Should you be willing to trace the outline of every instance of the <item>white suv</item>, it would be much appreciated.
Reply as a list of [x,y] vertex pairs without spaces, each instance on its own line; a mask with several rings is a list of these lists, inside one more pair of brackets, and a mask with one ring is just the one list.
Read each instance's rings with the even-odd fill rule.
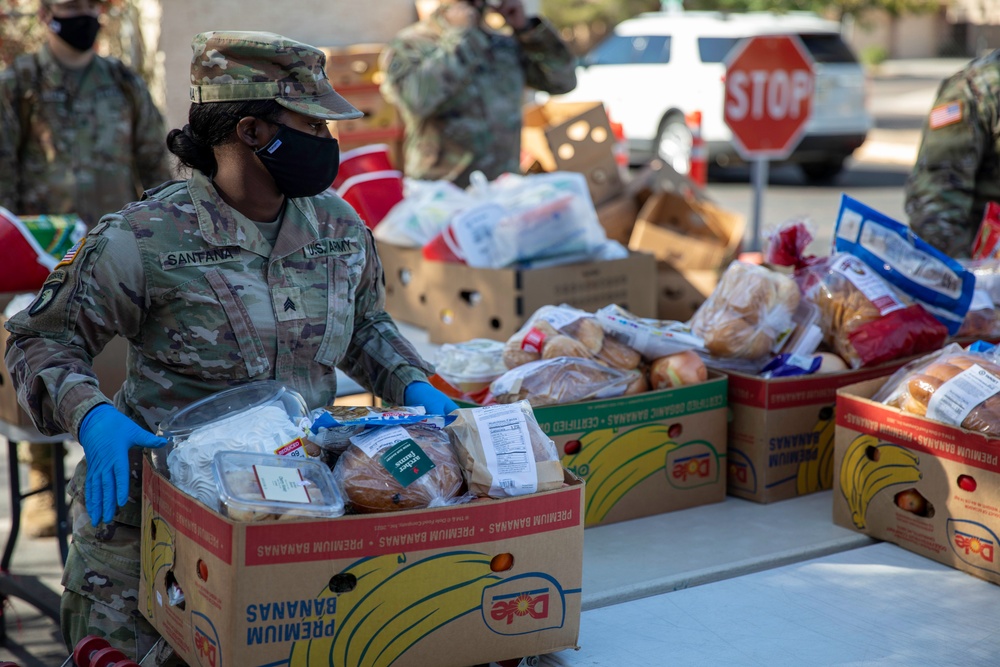
[[845,159],[863,143],[873,123],[868,109],[866,73],[840,36],[839,24],[804,12],[786,13],[657,12],[643,14],[618,24],[612,34],[582,59],[577,72],[578,84],[573,92],[553,99],[567,101],[602,100],[612,118],[622,124],[633,163],[656,156],[683,173],[688,173],[692,136],[685,122],[685,113],[702,111],[702,136],[708,149],[709,163],[724,166],[741,162],[723,118],[725,60],[729,51],[744,38],[764,34],[797,34],[815,61],[816,82],[811,116],[801,141],[788,160],[798,164],[810,181],[829,181],[841,171]]

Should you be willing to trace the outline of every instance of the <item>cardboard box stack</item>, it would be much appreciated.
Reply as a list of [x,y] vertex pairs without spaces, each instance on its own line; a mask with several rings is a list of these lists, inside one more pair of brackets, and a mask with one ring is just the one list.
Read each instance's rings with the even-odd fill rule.
[[619,397],[558,406],[543,406],[535,409],[535,415],[546,434],[554,440],[562,456],[563,465],[586,482],[585,525],[589,527],[724,501],[726,491],[726,376],[715,374],[705,383]]
[[870,368],[864,368],[837,373],[768,379],[732,371],[728,372],[730,417],[728,433],[728,494],[753,501],[769,503],[832,488],[837,389],[866,380],[888,376],[904,364],[906,359]]
[[745,227],[745,217],[722,208],[694,190],[672,190],[657,188],[646,200],[638,214],[628,245],[634,251],[653,253],[657,260],[656,299],[658,318],[686,322],[717,286],[721,272],[738,254]]
[[[139,608],[188,664],[257,667],[276,664],[337,666],[363,664],[407,666],[438,665],[458,667],[541,654],[576,647],[580,623],[583,544],[583,484],[569,475],[563,488],[504,500],[485,500],[446,507],[324,519],[274,520],[238,524],[180,491],[154,469],[147,458],[143,482],[143,541]],[[176,603],[176,590],[183,590],[183,604]]]
[[378,65],[378,60],[383,44],[358,44],[349,46],[327,47],[322,49],[327,58],[326,71],[335,89],[351,103],[365,114],[361,119],[336,122],[336,130],[342,152],[370,144],[385,144],[389,146],[392,163],[398,169],[402,167],[401,156],[403,129],[402,123],[395,108],[384,99],[378,89],[383,77]]
[[886,380],[877,379],[845,387],[838,391],[834,469],[833,520],[839,525],[891,543],[1000,585],[1000,563],[996,552],[1000,539],[1000,440],[993,434],[974,432],[899,410],[870,399]]
[[591,312],[610,303],[616,303],[642,317],[654,317],[656,313],[654,298],[655,264],[651,255],[632,252],[629,257],[618,260],[579,263],[532,269],[480,269],[457,263],[424,261],[419,248],[404,248],[380,242],[378,247],[386,278],[386,309],[393,317],[425,328],[432,343],[460,342],[479,337],[506,341],[540,306],[565,303]]
[[613,200],[624,192],[624,184],[613,152],[614,138],[605,109],[600,102],[569,103],[549,102],[542,105],[531,105],[524,109],[521,141],[522,159],[522,171],[529,173],[560,171],[578,172],[586,176],[592,199],[597,207]]

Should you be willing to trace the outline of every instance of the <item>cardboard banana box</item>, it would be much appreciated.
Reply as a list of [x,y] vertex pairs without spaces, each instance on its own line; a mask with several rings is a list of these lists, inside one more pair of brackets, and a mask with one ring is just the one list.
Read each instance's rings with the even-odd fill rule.
[[995,583],[1000,583],[1000,561],[996,552],[1000,536],[1000,439],[910,414],[870,399],[886,380],[882,378],[845,387],[838,391],[834,461],[833,521],[838,525],[883,540]]
[[707,383],[559,406],[534,407],[534,414],[541,427],[556,444],[563,466],[586,481],[585,525],[589,527],[724,501],[726,489],[726,376],[713,372]]
[[910,359],[904,359],[874,367],[829,374],[767,379],[735,372],[728,372],[730,417],[728,441],[728,494],[756,502],[769,503],[832,488],[836,393],[839,388],[865,380],[889,375]]
[[[577,646],[581,608],[583,540],[583,484],[569,473],[562,489],[507,500],[483,500],[449,507],[327,519],[236,523],[174,488],[147,460],[144,473],[140,609],[191,667],[289,667],[424,666],[459,667],[552,652]],[[183,602],[177,605],[170,593],[183,590]]]

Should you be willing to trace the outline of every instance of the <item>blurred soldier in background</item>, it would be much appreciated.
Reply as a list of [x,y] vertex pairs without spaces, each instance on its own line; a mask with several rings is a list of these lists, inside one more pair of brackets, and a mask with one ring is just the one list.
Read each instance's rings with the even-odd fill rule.
[[[554,29],[540,18],[526,16],[521,0],[444,0],[428,17],[402,30],[383,52],[381,68],[386,74],[380,92],[400,110],[405,126],[405,174],[412,179],[447,180],[465,188],[473,171],[480,170],[491,180],[505,172],[519,173],[523,94],[526,86],[554,94],[567,93],[576,86],[575,60]],[[485,11],[492,10],[504,18],[510,31],[500,32],[489,28],[484,20]]]
[[905,209],[915,233],[950,256],[958,258],[968,258],[988,201],[1000,201],[1000,48],[990,54],[975,60],[942,83],[924,129],[917,160],[906,184]]
[[[0,205],[19,215],[77,213],[91,228],[105,212],[114,211],[139,198],[143,190],[170,179],[163,120],[141,78],[116,59],[97,56],[94,49],[104,0],[42,0],[38,18],[47,28],[44,45],[37,52],[20,55],[0,76]],[[30,496],[24,507],[24,523],[29,536],[48,536],[56,534],[52,492]],[[20,454],[30,466],[30,486],[34,489],[51,483],[51,445],[22,443]]]

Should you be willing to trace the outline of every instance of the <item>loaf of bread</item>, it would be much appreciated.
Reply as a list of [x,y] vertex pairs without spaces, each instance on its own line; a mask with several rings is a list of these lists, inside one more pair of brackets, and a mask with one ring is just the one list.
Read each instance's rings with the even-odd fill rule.
[[[593,314],[568,306],[543,306],[532,315],[519,331],[509,338],[505,345],[503,356],[504,363],[509,369],[540,359],[550,359],[564,356],[592,358],[600,354],[605,346],[605,332]],[[605,354],[610,358],[615,352],[610,351]]]
[[442,430],[425,424],[408,424],[397,428],[405,429],[406,433],[432,461],[435,467],[404,487],[381,462],[378,454],[370,456],[356,444],[349,446],[340,457],[334,469],[334,475],[347,501],[354,512],[371,513],[420,508],[445,504],[460,494],[463,483],[462,474],[448,435]]
[[[527,400],[510,405],[460,409],[454,413],[455,419],[446,429],[450,436],[468,486],[469,493],[482,497],[500,498],[559,488],[564,480],[563,471],[554,442],[542,431]],[[495,442],[495,429],[500,439],[499,443]],[[525,454],[531,457],[530,461],[525,458]]]
[[691,321],[691,331],[704,339],[705,347],[713,356],[725,358],[760,359],[772,351],[780,337],[788,334],[794,327],[793,316],[800,299],[798,287],[790,277],[757,265],[736,261],[727,268],[715,290],[696,312]]
[[511,403],[526,400],[533,406],[571,403],[590,399],[622,396],[640,374],[637,370],[622,370],[605,366],[592,359],[569,357],[558,357],[529,363],[510,370],[491,384],[490,391],[497,403]]
[[944,421],[969,430],[995,434],[1000,427],[1000,394],[989,395],[988,390],[983,393],[982,399],[961,419],[961,423],[953,423],[949,418],[949,411],[929,410],[932,398],[940,391],[948,392],[956,389],[949,381],[976,365],[988,376],[985,382],[963,383],[961,390],[963,403],[971,396],[974,402],[978,386],[988,387],[994,384],[1000,386],[1000,366],[983,356],[971,353],[953,353],[940,355],[933,361],[908,374],[893,396],[886,402],[910,413]]

